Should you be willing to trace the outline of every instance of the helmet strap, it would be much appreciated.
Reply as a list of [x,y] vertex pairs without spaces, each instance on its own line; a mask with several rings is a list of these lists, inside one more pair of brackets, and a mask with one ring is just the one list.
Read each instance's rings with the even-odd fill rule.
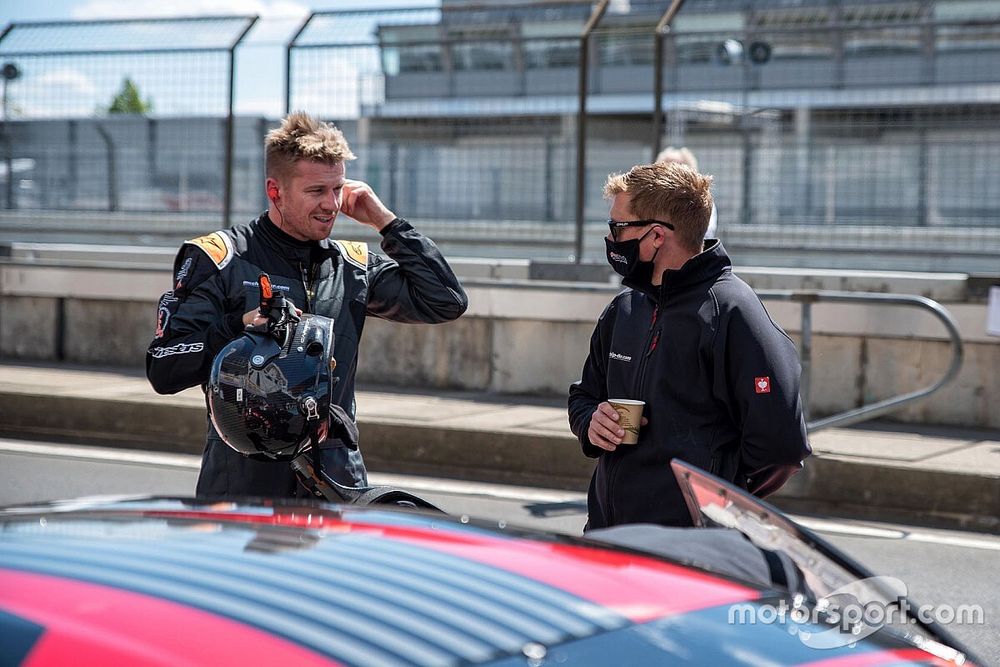
[[298,454],[291,460],[291,467],[301,482],[314,496],[338,503],[351,503],[370,487],[356,488],[344,486],[323,473],[318,434],[314,431],[310,434],[308,447],[299,450]]

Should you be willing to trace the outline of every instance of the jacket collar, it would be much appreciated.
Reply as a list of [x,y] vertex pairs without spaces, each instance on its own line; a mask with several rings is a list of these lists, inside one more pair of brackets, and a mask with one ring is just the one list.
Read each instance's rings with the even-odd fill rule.
[[655,286],[648,282],[644,284],[637,283],[627,279],[623,281],[623,285],[644,293],[659,303],[664,302],[669,294],[687,289],[706,281],[714,280],[725,271],[731,270],[731,261],[720,240],[714,239],[709,241],[707,247],[700,253],[692,257],[679,269],[668,269],[663,274],[663,278],[659,286]]
[[268,245],[272,246],[278,253],[290,260],[312,262],[330,248],[329,238],[318,241],[302,241],[289,235],[278,227],[269,217],[268,213],[264,212],[256,221],[258,232]]

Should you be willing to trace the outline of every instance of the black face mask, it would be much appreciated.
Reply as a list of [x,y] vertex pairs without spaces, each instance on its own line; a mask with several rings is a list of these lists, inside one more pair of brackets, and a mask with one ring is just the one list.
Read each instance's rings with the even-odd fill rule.
[[[652,230],[651,228],[640,238],[623,241],[616,241],[606,238],[607,261],[612,268],[625,279],[640,284],[651,283],[655,261],[640,261],[640,244]],[[654,260],[659,250],[658,247],[653,257]]]

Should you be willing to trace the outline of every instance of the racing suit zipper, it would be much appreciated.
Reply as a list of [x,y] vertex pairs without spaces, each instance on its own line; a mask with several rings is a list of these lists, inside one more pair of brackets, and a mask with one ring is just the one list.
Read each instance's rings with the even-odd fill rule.
[[[654,308],[649,327],[647,331],[643,347],[643,353],[638,361],[640,365],[637,375],[637,383],[633,395],[637,397],[641,396],[647,360],[655,349],[658,344],[661,329],[655,327],[659,316],[659,303]],[[607,499],[607,510],[606,525],[610,526],[615,525],[613,521],[614,513],[613,490],[618,472],[620,458],[615,458],[609,463],[608,470]]]
[[314,297],[314,294],[311,280],[307,270],[304,265],[300,262],[299,267],[303,284],[306,301],[304,309],[303,307],[303,312],[312,312],[311,303]]

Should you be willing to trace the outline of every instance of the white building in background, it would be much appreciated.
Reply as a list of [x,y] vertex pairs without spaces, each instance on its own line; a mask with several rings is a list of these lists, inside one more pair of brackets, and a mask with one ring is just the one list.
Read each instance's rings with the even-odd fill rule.
[[[836,254],[836,265],[881,262],[907,268],[946,268],[940,260],[909,262],[919,253],[966,254],[954,261],[985,270],[1000,257],[1000,245],[990,243],[1000,220],[1000,6],[988,0],[920,0],[912,1],[707,0],[685,3],[664,43],[662,145],[686,145],[697,154],[702,170],[715,175],[722,236],[745,249],[786,247],[795,259],[770,254],[768,261],[812,262]],[[378,93],[361,100],[361,135],[401,208],[428,218],[561,222],[573,220],[580,32],[594,6],[587,2],[516,3],[444,0],[443,11],[408,22],[403,14],[379,24],[366,48],[378,51]],[[665,2],[613,2],[593,34],[588,60],[587,220],[598,220],[606,211],[598,193],[606,174],[653,158],[654,28]]]

